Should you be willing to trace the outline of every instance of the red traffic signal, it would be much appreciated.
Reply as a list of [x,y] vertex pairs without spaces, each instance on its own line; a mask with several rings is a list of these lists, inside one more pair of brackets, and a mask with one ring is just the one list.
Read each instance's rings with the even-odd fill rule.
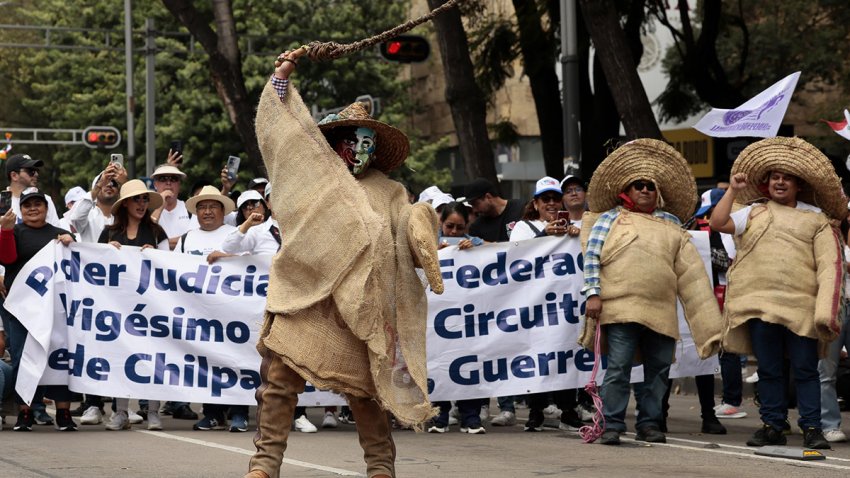
[[430,46],[428,42],[424,37],[412,35],[402,35],[381,43],[380,48],[382,56],[388,60],[404,63],[419,62],[425,61],[430,56]]
[[90,126],[83,131],[83,143],[90,148],[95,148],[112,149],[117,147],[121,142],[121,134],[117,128],[109,126]]

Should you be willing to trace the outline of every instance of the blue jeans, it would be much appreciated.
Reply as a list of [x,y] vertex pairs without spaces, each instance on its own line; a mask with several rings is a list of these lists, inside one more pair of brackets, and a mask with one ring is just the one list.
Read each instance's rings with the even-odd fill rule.
[[[480,411],[483,399],[467,399],[465,400],[457,400],[456,403],[461,418],[460,422],[462,427],[469,428],[481,428]],[[434,424],[443,427],[448,426],[449,418],[449,414],[452,405],[450,401],[441,401],[432,403],[440,408],[440,412],[438,416],[434,418]]]
[[797,335],[784,326],[770,323],[754,318],[747,322],[750,331],[752,347],[758,362],[758,389],[761,405],[759,411],[763,422],[777,429],[784,429],[787,416],[787,398],[783,363],[786,356],[790,359],[790,365],[793,372],[797,391],[798,425],[804,430],[810,427],[821,428],[821,407],[820,384],[818,369],[818,340]]
[[737,407],[741,406],[742,400],[743,385],[742,378],[742,368],[740,360],[741,355],[725,352],[719,355],[723,390],[722,391],[722,402]]
[[841,331],[837,339],[830,344],[827,355],[819,361],[818,368],[820,379],[821,403],[821,423],[824,430],[840,429],[841,423],[841,418],[836,389],[837,371],[841,348],[846,346],[850,351],[850,331],[846,330],[850,322],[850,304],[845,302],[844,314],[842,318]]
[[636,398],[640,411],[635,428],[640,429],[650,426],[659,427],[663,420],[663,398],[668,386],[669,371],[674,355],[675,339],[662,335],[638,323],[604,325],[608,345],[607,368],[600,392],[603,403],[603,413],[606,423],[605,428],[622,432],[626,431],[625,416],[630,396],[630,380],[635,352],[640,349],[644,368],[644,390]]

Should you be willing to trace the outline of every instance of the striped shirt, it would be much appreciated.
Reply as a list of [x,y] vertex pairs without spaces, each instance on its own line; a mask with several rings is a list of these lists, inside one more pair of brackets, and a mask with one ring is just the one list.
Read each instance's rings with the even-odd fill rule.
[[[586,297],[590,297],[594,295],[600,295],[601,291],[600,278],[600,254],[609,233],[612,225],[619,215],[622,208],[618,207],[602,213],[592,227],[588,240],[586,250],[584,257],[584,286],[581,291]],[[667,220],[679,226],[681,225],[681,221],[675,216],[663,210],[657,209],[651,214],[655,217]]]

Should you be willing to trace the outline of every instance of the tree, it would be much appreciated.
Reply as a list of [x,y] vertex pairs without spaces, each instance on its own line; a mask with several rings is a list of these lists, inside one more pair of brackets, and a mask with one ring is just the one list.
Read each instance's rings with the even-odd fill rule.
[[[486,120],[487,100],[475,80],[466,33],[458,9],[450,9],[433,19],[436,31],[446,83],[446,99],[450,107],[458,137],[459,146],[468,178],[484,177],[491,181],[494,185],[498,185],[493,153],[488,134]],[[428,0],[428,5],[432,10],[444,4],[448,0]]]

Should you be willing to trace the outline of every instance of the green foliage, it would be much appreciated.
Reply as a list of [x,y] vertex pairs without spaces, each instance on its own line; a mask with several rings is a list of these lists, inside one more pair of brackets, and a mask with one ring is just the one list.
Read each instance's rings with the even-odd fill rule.
[[[88,0],[84,6],[62,0],[22,0],[4,8],[4,24],[45,25],[106,30],[98,34],[71,32],[52,36],[54,44],[102,46],[108,30],[114,51],[0,48],[0,88],[8,94],[0,108],[0,127],[63,128],[80,129],[92,124],[117,126],[122,131],[125,143],[114,151],[95,151],[76,146],[14,146],[13,152],[28,152],[46,161],[41,185],[56,195],[77,184],[88,188],[92,178],[106,166],[110,152],[126,152],[126,121],[123,38],[123,8],[113,0]],[[183,139],[185,155],[184,167],[190,184],[199,179],[215,180],[228,155],[243,151],[240,140],[211,82],[207,56],[198,42],[190,44],[186,31],[160,2],[133,2],[134,48],[134,76],[136,103],[136,166],[139,177],[144,174],[144,86],[145,74],[143,26],[146,18],[154,18],[156,30],[163,33],[156,39],[156,162],[164,162],[171,140]],[[274,68],[273,61],[279,52],[314,40],[348,42],[366,38],[403,22],[408,9],[406,2],[339,0],[321,2],[233,0],[233,11],[243,59],[242,70],[249,99],[254,105]],[[331,62],[316,64],[304,60],[293,79],[308,106],[315,105],[320,109],[349,105],[358,95],[367,94],[381,98],[384,112],[379,118],[404,128],[404,118],[417,108],[407,84],[399,80],[399,65],[383,61],[374,49]],[[422,145],[413,137],[414,150],[410,163],[438,180],[449,173],[432,171],[434,145]],[[38,34],[13,30],[0,30],[0,42],[43,43]],[[259,167],[248,163],[244,154],[239,177],[243,185]],[[194,6],[209,19],[211,28],[215,29],[209,2],[195,1]]]

